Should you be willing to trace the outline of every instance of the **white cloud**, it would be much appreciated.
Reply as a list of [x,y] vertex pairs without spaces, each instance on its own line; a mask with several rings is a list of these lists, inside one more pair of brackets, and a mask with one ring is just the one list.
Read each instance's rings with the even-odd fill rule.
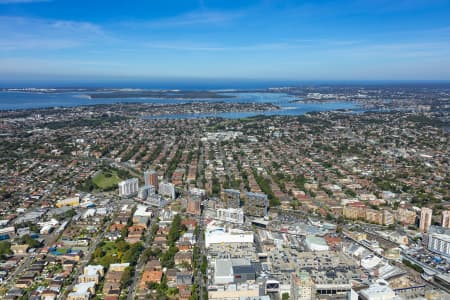
[[22,39],[8,40],[4,40],[0,38],[0,51],[27,50],[39,49],[54,50],[71,48],[76,47],[82,45],[76,41],[71,40],[59,39],[50,39],[46,38],[42,39],[37,39],[29,37],[31,38]]
[[59,58],[43,59],[26,57],[14,58],[0,58],[0,64],[2,67],[0,74],[64,74],[68,75],[79,72],[87,74],[101,74],[104,72],[112,72],[115,70],[122,70],[127,67],[127,64],[117,62],[103,61],[79,59],[63,59]]
[[337,49],[333,49],[334,53],[340,56],[350,56],[354,58],[368,58],[375,59],[378,57],[385,59],[393,58],[400,59],[423,58],[444,57],[449,55],[450,43],[446,42],[427,42],[416,42],[376,43],[345,47]]
[[3,32],[0,36],[0,51],[23,50],[36,50],[43,49],[47,50],[56,49],[54,50],[77,47],[95,42],[100,38],[105,38],[106,36],[101,27],[88,22],[78,22],[63,20],[58,20],[18,17],[4,16],[0,16],[0,32]]
[[229,12],[225,12],[202,10],[204,11],[197,11],[191,12],[177,16],[149,21],[134,21],[124,22],[123,25],[134,26],[141,26],[158,28],[159,27],[174,27],[196,25],[202,25],[209,24],[214,25],[226,23],[230,22],[243,16],[245,14],[241,11]]
[[270,43],[256,43],[252,44],[232,45],[223,45],[206,43],[198,42],[176,42],[173,41],[169,42],[154,41],[150,42],[145,42],[140,45],[144,48],[157,49],[162,49],[184,51],[214,51],[212,52],[221,51],[274,51],[278,50],[301,49],[308,48],[312,46],[310,45],[299,43],[276,42]]
[[92,23],[86,22],[78,22],[62,20],[58,20],[56,21],[50,22],[50,26],[56,29],[67,31],[84,31],[101,35],[105,34],[104,33],[101,27]]

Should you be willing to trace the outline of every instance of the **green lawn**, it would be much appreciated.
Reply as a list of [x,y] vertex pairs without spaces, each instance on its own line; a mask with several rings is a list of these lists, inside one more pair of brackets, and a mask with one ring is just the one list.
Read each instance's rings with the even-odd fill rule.
[[109,189],[114,187],[121,181],[116,172],[114,171],[100,171],[92,180],[95,185],[101,189]]
[[108,253],[117,254],[118,252],[118,250],[115,242],[107,241],[108,242],[104,242],[103,246],[101,247],[104,252]]

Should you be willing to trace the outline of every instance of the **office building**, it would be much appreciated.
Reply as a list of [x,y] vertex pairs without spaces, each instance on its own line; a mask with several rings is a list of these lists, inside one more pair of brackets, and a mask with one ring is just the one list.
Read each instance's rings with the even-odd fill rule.
[[432,209],[424,207],[421,210],[420,224],[419,227],[421,232],[424,233],[428,232],[428,230],[431,224],[432,216]]
[[119,196],[126,197],[126,196],[130,196],[137,193],[138,191],[138,179],[136,178],[132,178],[121,182],[120,181],[118,185],[119,191]]

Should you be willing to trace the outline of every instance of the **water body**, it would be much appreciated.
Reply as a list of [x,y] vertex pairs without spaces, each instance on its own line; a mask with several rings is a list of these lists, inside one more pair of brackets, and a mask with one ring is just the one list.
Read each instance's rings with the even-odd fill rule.
[[86,94],[78,92],[52,93],[4,92],[0,92],[0,110],[25,109],[30,109],[56,107],[73,107],[85,105],[110,104],[119,103],[141,103],[164,104],[175,104],[199,102],[218,102],[241,103],[271,103],[280,107],[280,109],[271,111],[261,112],[235,112],[195,114],[174,114],[158,116],[149,116],[146,118],[166,118],[170,119],[193,118],[209,117],[240,118],[249,117],[259,115],[279,115],[294,116],[316,111],[328,111],[342,109],[357,110],[358,106],[354,103],[346,102],[318,103],[312,103],[292,102],[295,98],[287,94],[271,93],[232,93],[236,98],[216,99],[204,99],[198,100],[184,99],[138,98],[90,99]]
[[[179,114],[173,114],[157,116],[148,116],[149,119],[190,119],[195,118],[218,117],[232,119],[245,118],[260,115],[271,116],[275,115],[292,116],[302,115],[309,112],[313,112],[339,110],[359,110],[359,106],[353,103],[349,102],[310,103],[292,102],[295,98],[292,96],[286,94],[272,93],[232,93],[236,98],[225,99],[227,102],[246,103],[271,103],[277,105],[280,109],[261,112],[235,112],[213,113],[201,113]],[[219,102],[216,98],[214,101]]]
[[91,99],[86,94],[77,92],[53,93],[41,93],[19,92],[0,92],[0,110],[30,109],[58,107],[73,107],[87,105],[109,104],[120,103],[152,103],[165,104],[184,103],[189,101],[171,99],[130,98],[98,99]]

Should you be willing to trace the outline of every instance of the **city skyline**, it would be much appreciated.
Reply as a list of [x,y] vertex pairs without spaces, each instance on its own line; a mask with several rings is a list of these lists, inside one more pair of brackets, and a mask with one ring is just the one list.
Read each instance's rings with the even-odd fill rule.
[[450,3],[446,1],[366,1],[362,0],[344,1],[303,1],[248,1],[244,4],[230,1],[169,1],[164,3],[146,3],[135,1],[125,6],[117,1],[78,1],[76,6],[70,1],[2,0],[0,4],[0,29],[3,34],[0,40],[0,80],[8,82],[35,81],[56,81],[161,80],[171,81],[232,79],[290,81],[315,80],[450,80]]

